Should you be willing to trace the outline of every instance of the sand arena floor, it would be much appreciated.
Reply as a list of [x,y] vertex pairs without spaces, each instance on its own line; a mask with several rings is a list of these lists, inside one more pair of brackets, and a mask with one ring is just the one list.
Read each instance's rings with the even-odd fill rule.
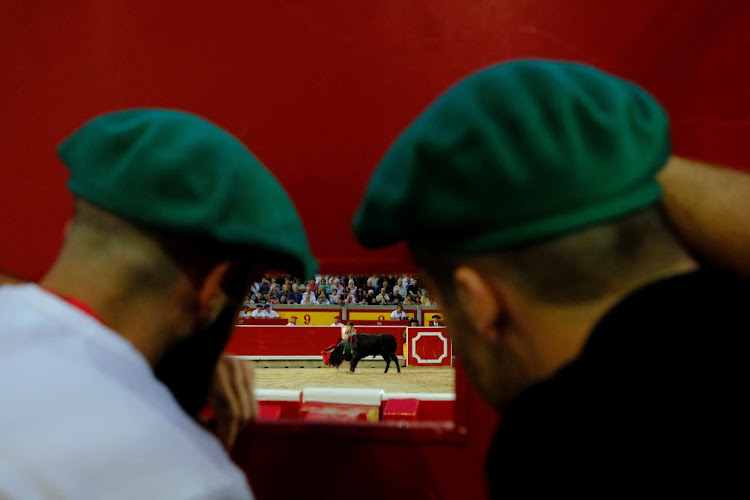
[[285,389],[300,390],[307,387],[355,388],[378,388],[386,392],[441,393],[455,393],[455,373],[453,367],[402,367],[402,372],[398,373],[392,363],[388,373],[383,373],[384,365],[379,366],[362,361],[354,374],[348,373],[348,362],[343,363],[339,369],[331,367],[279,368],[270,368],[256,367],[256,388],[267,389]]

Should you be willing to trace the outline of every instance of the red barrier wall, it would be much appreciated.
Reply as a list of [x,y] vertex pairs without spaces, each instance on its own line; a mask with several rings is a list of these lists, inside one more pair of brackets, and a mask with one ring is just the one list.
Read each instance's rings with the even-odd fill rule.
[[453,363],[453,355],[452,342],[447,336],[445,328],[441,327],[411,327],[407,329],[407,337],[406,342],[408,349],[406,352],[407,360],[405,366],[451,366]]
[[[228,354],[248,356],[321,356],[321,350],[341,339],[341,331],[340,327],[322,326],[248,326],[238,325],[235,329],[225,350]],[[357,329],[358,334],[376,334],[380,333],[393,335],[397,342],[397,356],[402,354],[404,326],[389,327],[383,326],[364,326]]]

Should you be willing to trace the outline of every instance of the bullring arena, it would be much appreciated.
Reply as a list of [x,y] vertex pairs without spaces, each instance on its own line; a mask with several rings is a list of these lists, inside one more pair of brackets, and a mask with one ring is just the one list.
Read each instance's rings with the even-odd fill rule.
[[[279,306],[277,310],[281,317],[277,319],[241,319],[226,349],[226,353],[254,364],[256,395],[260,405],[260,419],[335,420],[397,421],[401,423],[437,422],[452,426],[455,397],[455,374],[452,345],[443,326],[409,327],[408,321],[384,320],[390,309],[366,308],[286,308]],[[401,371],[392,362],[386,374],[383,356],[369,356],[361,360],[352,374],[348,360],[337,367],[329,365],[323,351],[336,343],[341,337],[341,327],[330,326],[336,314],[354,322],[358,337],[377,334],[391,335],[396,342],[396,353]],[[407,310],[408,316],[422,320],[436,312],[416,307]],[[295,327],[286,326],[292,316],[302,319]]]

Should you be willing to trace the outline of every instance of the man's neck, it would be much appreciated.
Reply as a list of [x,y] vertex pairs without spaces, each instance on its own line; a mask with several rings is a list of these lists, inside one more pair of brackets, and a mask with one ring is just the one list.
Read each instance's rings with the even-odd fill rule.
[[530,303],[521,316],[522,322],[519,326],[526,332],[523,337],[527,339],[526,350],[537,377],[545,378],[555,372],[578,356],[597,322],[613,307],[628,295],[649,283],[698,269],[697,263],[688,257],[663,270],[644,275],[625,283],[619,290],[597,300],[578,304],[547,304],[536,302]]
[[189,318],[181,318],[176,304],[167,304],[167,299],[153,294],[148,296],[123,293],[123,288],[117,286],[118,281],[115,277],[78,267],[72,272],[68,266],[57,265],[38,283],[44,288],[62,297],[70,299],[84,305],[106,326],[130,342],[146,359],[153,366],[160,360],[167,349],[176,339],[179,330],[174,326],[182,320],[183,325],[190,322]]

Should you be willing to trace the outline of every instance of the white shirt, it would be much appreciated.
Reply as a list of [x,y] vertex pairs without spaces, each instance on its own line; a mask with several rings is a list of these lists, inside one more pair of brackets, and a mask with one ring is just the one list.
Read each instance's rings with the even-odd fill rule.
[[268,318],[278,318],[280,317],[279,313],[272,309],[270,309],[267,311],[264,310]]
[[251,314],[253,318],[267,318],[270,316],[269,315],[265,310],[261,309],[262,310],[254,309]]
[[0,399],[3,403],[0,420],[0,498],[29,499],[131,500],[137,498],[162,499],[251,499],[252,495],[243,472],[231,462],[218,440],[182,411],[166,387],[155,378],[147,361],[129,342],[85,313],[33,284],[0,287]]
[[405,319],[406,317],[406,312],[402,310],[399,314],[399,310],[395,310],[391,313],[390,317],[393,319]]
[[347,326],[346,325],[340,322],[336,322],[338,323],[332,323],[331,326],[343,327]]

